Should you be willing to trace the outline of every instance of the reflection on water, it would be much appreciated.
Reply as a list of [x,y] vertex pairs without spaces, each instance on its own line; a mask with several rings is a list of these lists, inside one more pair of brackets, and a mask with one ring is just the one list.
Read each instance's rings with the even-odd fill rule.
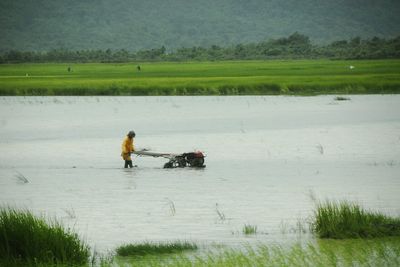
[[[351,96],[351,101],[336,102],[333,96],[307,97],[254,96],[249,97],[0,97],[0,202],[5,205],[29,208],[36,213],[58,218],[73,227],[98,249],[110,249],[122,243],[135,241],[188,239],[200,242],[216,242],[236,245],[245,242],[283,241],[302,232],[302,227],[312,214],[313,194],[319,199],[353,199],[368,208],[377,209],[390,215],[399,215],[400,190],[400,96]],[[133,158],[137,168],[125,170],[120,155],[120,143],[130,128],[137,132],[136,145],[153,151],[180,153],[199,149],[207,153],[205,169],[162,169],[165,159],[141,157]],[[245,237],[241,231],[245,224],[255,225],[259,234]]]

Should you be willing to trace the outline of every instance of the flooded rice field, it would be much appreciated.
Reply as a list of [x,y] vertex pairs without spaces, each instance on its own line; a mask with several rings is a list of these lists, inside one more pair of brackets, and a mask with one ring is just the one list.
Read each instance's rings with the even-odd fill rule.
[[[400,95],[350,96],[350,101],[335,101],[333,96],[303,97],[274,96],[188,97],[0,97],[0,205],[27,209],[50,218],[56,218],[77,231],[92,246],[99,250],[108,250],[124,243],[145,241],[188,240],[205,244],[216,243],[231,245],[256,242],[280,242],[296,239],[312,214],[315,203],[313,199],[349,200],[358,202],[364,207],[397,216],[400,212]],[[164,158],[134,157],[135,169],[124,169],[120,153],[120,147],[125,134],[132,129],[136,131],[136,149],[145,148],[155,152],[179,153],[200,150],[206,153],[206,169],[179,168],[163,170]],[[245,236],[241,231],[246,223],[257,227],[257,235]]]

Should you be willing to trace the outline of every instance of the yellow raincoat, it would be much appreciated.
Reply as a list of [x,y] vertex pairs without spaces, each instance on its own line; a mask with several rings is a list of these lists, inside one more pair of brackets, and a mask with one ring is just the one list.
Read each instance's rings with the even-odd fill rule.
[[133,138],[129,138],[128,135],[124,140],[122,144],[122,150],[121,155],[124,160],[132,160],[131,157],[130,152],[134,151],[134,147]]

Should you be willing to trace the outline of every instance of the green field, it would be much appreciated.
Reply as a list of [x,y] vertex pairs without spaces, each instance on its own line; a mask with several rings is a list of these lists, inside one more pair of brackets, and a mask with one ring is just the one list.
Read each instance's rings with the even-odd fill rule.
[[[170,62],[146,63],[140,63],[141,71],[137,71],[137,63],[113,64],[109,63],[77,64],[60,63],[56,64],[8,64],[0,65],[0,95],[257,95],[280,94],[306,95],[327,94],[351,94],[400,93],[400,60],[333,61],[329,60],[294,60],[290,61],[239,61],[174,63]],[[68,72],[67,68],[71,67],[72,71]]]

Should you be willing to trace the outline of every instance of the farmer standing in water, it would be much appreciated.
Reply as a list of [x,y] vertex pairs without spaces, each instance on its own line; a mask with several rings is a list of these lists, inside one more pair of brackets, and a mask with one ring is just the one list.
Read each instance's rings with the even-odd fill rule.
[[122,144],[122,150],[121,155],[123,159],[125,162],[124,168],[128,168],[128,165],[131,169],[133,167],[132,162],[131,156],[131,152],[135,151],[134,146],[134,142],[135,132],[133,131],[129,131],[129,132],[124,140]]

